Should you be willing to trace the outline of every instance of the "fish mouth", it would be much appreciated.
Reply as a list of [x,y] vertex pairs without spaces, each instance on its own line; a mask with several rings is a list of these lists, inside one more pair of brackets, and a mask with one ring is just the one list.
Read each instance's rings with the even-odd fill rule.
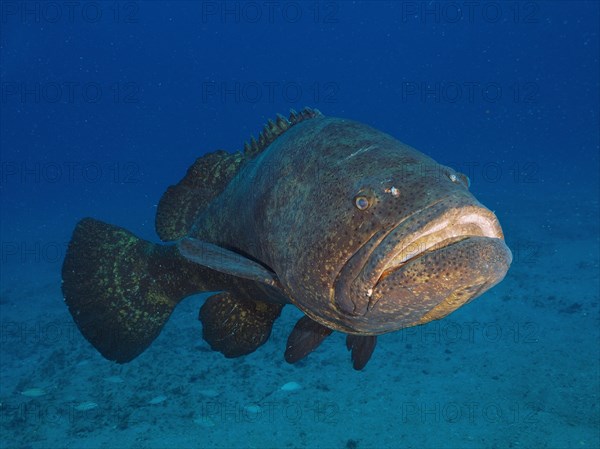
[[503,233],[498,221],[494,214],[487,209],[480,206],[467,206],[449,210],[437,219],[418,230],[398,240],[396,245],[390,252],[386,251],[386,247],[405,230],[399,229],[403,224],[396,227],[380,245],[382,250],[380,254],[373,254],[365,269],[371,271],[377,278],[373,285],[373,289],[390,274],[417,259],[426,255],[456,244],[470,238],[481,237],[496,239],[503,239]]
[[[400,222],[390,230],[374,235],[348,262],[336,280],[334,291],[334,302],[339,311],[352,319],[354,326],[364,332],[382,333],[407,327],[388,310],[385,319],[389,323],[377,323],[373,319],[374,309],[395,308],[397,314],[402,305],[391,305],[386,296],[398,296],[400,291],[405,296],[413,295],[410,277],[412,268],[419,266],[421,271],[435,272],[440,266],[449,271],[464,265],[470,265],[463,281],[453,281],[457,290],[468,289],[471,299],[489,288],[503,278],[513,257],[504,243],[503,233],[495,214],[476,201],[463,199],[446,198],[416,212]],[[488,267],[481,267],[474,262],[478,254],[491,252],[496,260],[491,260]],[[419,298],[415,297],[413,302],[418,309]],[[483,273],[490,269],[487,275],[477,276],[477,272]],[[377,331],[372,330],[378,326]]]

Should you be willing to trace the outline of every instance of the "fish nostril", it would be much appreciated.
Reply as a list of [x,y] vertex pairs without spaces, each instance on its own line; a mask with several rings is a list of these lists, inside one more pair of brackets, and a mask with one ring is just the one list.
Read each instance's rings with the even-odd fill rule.
[[394,186],[387,188],[383,191],[386,193],[390,193],[393,197],[398,198],[400,195],[400,189]]

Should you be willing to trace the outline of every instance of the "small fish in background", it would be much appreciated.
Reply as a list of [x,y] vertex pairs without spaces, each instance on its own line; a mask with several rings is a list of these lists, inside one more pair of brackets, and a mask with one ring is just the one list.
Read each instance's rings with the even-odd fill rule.
[[87,217],[75,227],[62,268],[62,291],[67,305],[82,334],[108,359],[121,363],[129,362],[145,350],[158,335],[176,305],[186,296],[207,291],[221,291],[207,299],[199,313],[205,339],[213,349],[233,358],[253,352],[268,339],[273,324],[286,304],[293,304],[304,313],[289,336],[284,358],[292,364],[310,354],[332,331],[344,332],[355,370],[363,369],[372,355],[378,335],[440,319],[488,290],[503,279],[513,259],[496,216],[471,195],[467,177],[377,130],[355,121],[323,116],[318,110],[308,108],[268,122],[256,141],[253,137],[241,153],[218,151],[199,157],[179,183],[169,187],[160,201],[156,218],[156,232],[166,245],[154,244],[140,239],[124,229]]

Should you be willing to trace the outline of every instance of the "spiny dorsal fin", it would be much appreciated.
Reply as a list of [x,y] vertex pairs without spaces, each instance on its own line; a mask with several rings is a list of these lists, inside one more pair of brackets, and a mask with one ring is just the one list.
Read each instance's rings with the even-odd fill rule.
[[162,241],[170,241],[180,239],[188,234],[196,218],[201,211],[206,208],[211,201],[222,192],[238,171],[245,158],[243,154],[237,152],[233,154],[220,150],[205,155],[197,159],[187,172],[184,178],[177,184],[169,187],[162,197],[158,206],[155,224],[157,233]]
[[319,110],[306,107],[299,112],[292,109],[288,119],[278,113],[275,121],[269,120],[259,135],[257,141],[252,135],[250,142],[246,142],[244,146],[244,156],[250,159],[260,153],[281,135],[291,127],[305,120],[323,116]]
[[298,113],[292,109],[288,118],[278,114],[275,121],[269,120],[259,135],[258,141],[252,137],[250,142],[245,144],[243,153],[237,152],[232,154],[222,150],[207,154],[197,159],[187,172],[184,178],[177,184],[169,187],[159,202],[155,224],[157,233],[162,241],[170,241],[180,239],[189,233],[197,217],[226,187],[231,180],[237,173],[244,162],[254,157],[265,149],[278,137],[291,127],[305,120],[323,116],[319,110],[306,107]]

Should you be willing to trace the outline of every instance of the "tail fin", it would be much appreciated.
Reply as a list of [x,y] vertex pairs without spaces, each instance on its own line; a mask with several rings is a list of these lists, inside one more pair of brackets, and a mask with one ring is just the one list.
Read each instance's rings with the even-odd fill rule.
[[65,301],[75,321],[83,335],[105,358],[121,363],[130,361],[144,351],[158,335],[175,307],[184,297],[202,290],[197,265],[187,261],[179,255],[175,246],[161,246],[140,239],[124,229],[86,217],[77,224],[70,242],[62,269],[62,289]]

